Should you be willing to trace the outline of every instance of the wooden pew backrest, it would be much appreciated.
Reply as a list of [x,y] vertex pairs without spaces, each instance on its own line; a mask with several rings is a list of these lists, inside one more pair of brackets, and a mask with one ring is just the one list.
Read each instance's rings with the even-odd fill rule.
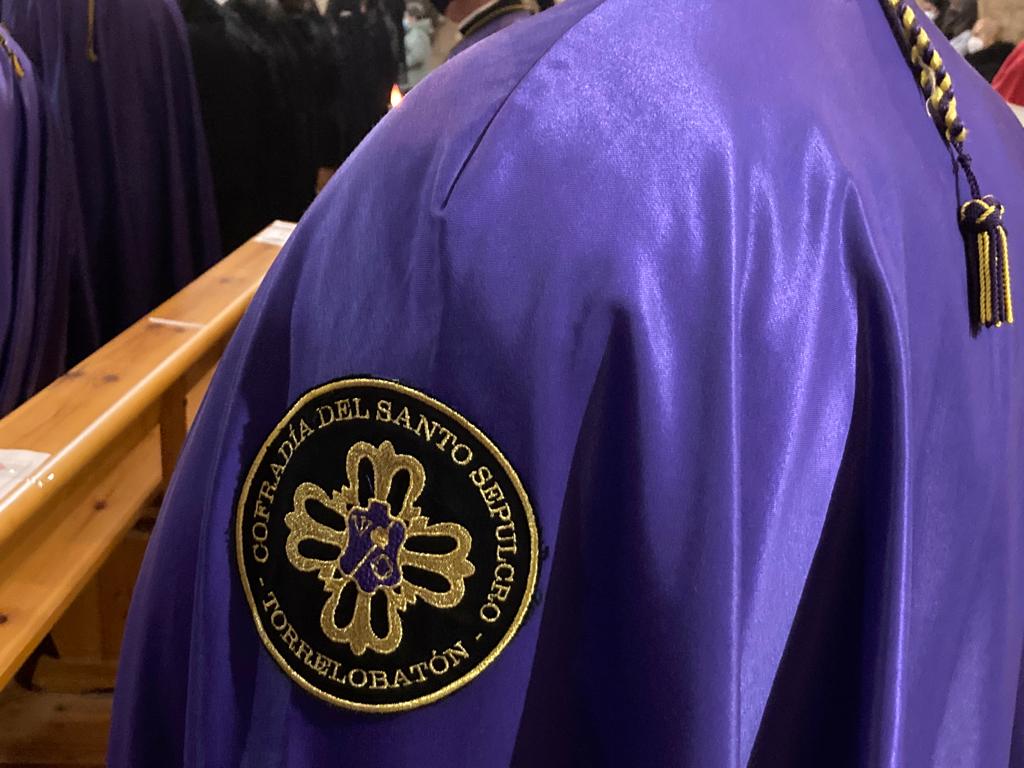
[[1,691],[164,488],[176,461],[192,414],[227,343],[260,282],[280,250],[280,239],[265,235],[254,238],[23,405],[0,421],[0,449],[25,449],[50,455],[33,473],[0,499],[0,687]]

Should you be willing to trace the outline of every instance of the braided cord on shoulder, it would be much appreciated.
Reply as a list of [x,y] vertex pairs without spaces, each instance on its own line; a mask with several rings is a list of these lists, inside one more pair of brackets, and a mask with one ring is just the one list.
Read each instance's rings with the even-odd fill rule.
[[930,112],[936,120],[948,141],[963,144],[967,136],[967,131],[959,117],[952,79],[945,68],[942,58],[933,45],[926,31],[920,24],[912,7],[904,0],[885,0],[895,20],[898,33],[903,40],[911,62],[917,74],[919,84],[927,101]]
[[968,290],[972,324],[975,329],[1013,323],[1013,313],[1007,236],[1003,221],[1005,210],[1003,205],[991,195],[982,195],[974,172],[971,158],[964,147],[968,132],[960,116],[951,76],[908,0],[880,0],[895,35],[899,41],[926,101],[928,110],[955,159],[967,178],[971,198],[960,206],[959,221],[968,256]]

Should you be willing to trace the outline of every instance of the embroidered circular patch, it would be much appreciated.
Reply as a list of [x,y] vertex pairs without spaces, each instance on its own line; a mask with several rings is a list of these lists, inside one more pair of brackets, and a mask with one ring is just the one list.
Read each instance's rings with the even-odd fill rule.
[[236,550],[240,575],[260,637],[275,660],[296,683],[323,700],[352,709],[381,712],[407,710],[433,702],[471,681],[502,652],[522,622],[538,577],[538,532],[529,500],[514,470],[494,444],[462,415],[416,390],[384,380],[348,379],[325,384],[302,396],[266,439],[241,488],[236,515]]

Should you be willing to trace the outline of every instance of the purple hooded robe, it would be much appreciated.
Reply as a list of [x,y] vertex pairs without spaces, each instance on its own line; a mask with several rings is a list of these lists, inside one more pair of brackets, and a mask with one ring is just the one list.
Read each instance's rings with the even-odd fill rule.
[[40,71],[44,87],[59,99],[65,128],[71,142],[88,258],[91,304],[80,311],[99,318],[101,342],[111,338],[214,263],[221,257],[210,171],[184,21],[175,0],[95,0],[95,17],[90,21],[89,0],[0,0],[0,17]]
[[[460,766],[1024,766],[1024,472],[1024,336],[1014,326],[971,336],[956,179],[946,151],[879,2],[704,3],[673,0],[570,0],[458,56],[415,89],[357,151],[307,213],[262,287],[220,364],[167,496],[135,591],[116,689],[110,760],[113,766]],[[402,382],[463,413],[499,447],[529,492],[542,540],[537,602],[510,643],[477,678],[435,703],[386,716],[333,706],[291,681],[260,640],[236,563],[236,501],[259,446],[304,391],[352,375]],[[1024,236],[1024,136],[1009,109],[943,42],[936,41],[956,85],[978,177],[1005,205],[1010,238]],[[309,602],[324,599],[310,576]]]

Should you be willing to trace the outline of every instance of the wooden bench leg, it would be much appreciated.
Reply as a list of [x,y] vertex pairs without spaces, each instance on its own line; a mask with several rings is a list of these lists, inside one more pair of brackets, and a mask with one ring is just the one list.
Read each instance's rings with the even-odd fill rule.
[[163,478],[162,486],[165,490],[168,485],[184,442],[187,429],[186,402],[188,393],[183,381],[179,381],[169,388],[161,401],[160,414],[160,429],[161,457]]

